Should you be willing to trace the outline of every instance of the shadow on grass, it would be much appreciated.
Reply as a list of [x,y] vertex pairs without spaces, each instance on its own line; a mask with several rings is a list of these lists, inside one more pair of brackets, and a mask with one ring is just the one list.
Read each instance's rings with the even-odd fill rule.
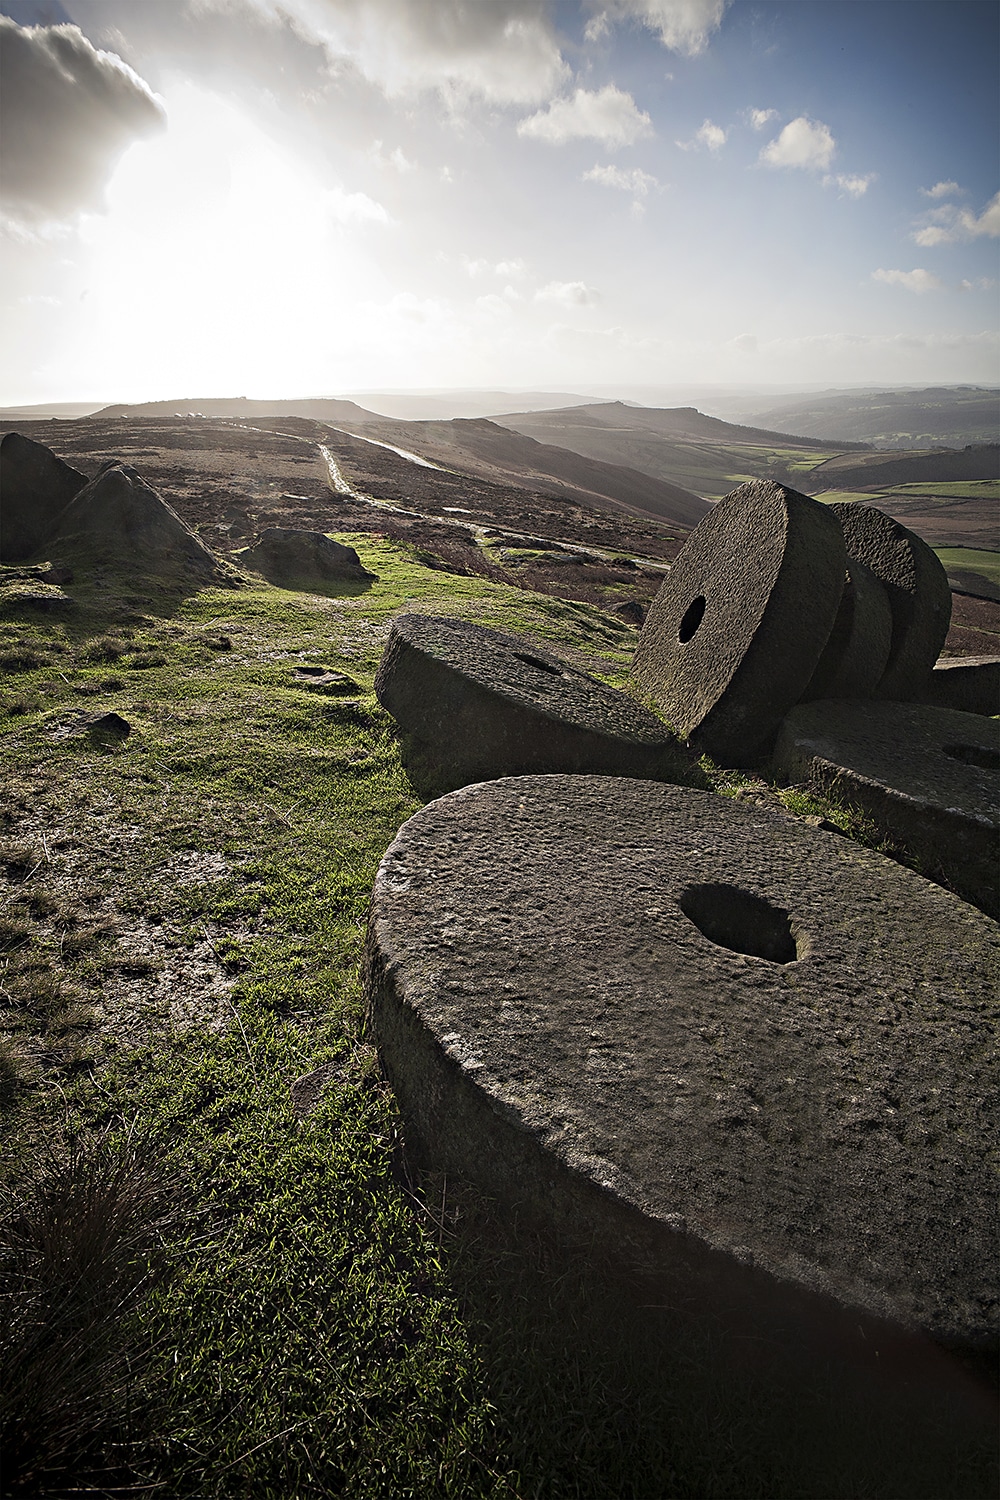
[[488,1375],[488,1394],[497,1414],[499,1453],[520,1478],[523,1496],[656,1500],[668,1496],[772,1500],[794,1497],[870,1500],[983,1500],[996,1492],[995,1402],[983,1369],[971,1370],[933,1348],[913,1358],[885,1349],[885,1369],[868,1355],[769,1322],[763,1309],[735,1323],[684,1307],[684,1287],[610,1261],[593,1248],[559,1242],[536,1225],[520,1221],[459,1182],[425,1176],[418,1199],[439,1222],[445,1261]]

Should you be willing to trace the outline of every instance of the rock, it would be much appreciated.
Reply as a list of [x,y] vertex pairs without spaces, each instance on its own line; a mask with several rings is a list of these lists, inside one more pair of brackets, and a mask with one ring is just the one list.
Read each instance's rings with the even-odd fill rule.
[[359,684],[347,674],[321,666],[299,665],[294,668],[293,675],[295,685],[311,690],[331,694],[359,690]]
[[75,601],[60,588],[39,580],[18,580],[0,583],[0,615],[18,614],[26,609],[51,613],[62,613],[75,607]]
[[631,624],[641,627],[646,617],[646,610],[642,603],[636,600],[627,600],[614,606],[613,612]]
[[948,709],[891,702],[823,701],[797,707],[787,716],[777,738],[772,761],[775,772],[795,782],[804,781],[827,797],[863,811],[889,841],[909,852],[926,870],[996,917],[1000,911],[1000,726],[993,720]]
[[847,580],[831,634],[815,671],[802,697],[803,701],[824,698],[869,698],[882,678],[888,660],[892,637],[892,615],[886,590],[872,572],[859,560],[847,557]]
[[[62,461],[47,447],[13,432],[8,432],[0,443],[0,561],[17,562],[31,557],[45,547],[62,512],[87,483],[87,477]],[[52,582],[70,581],[52,578]]]
[[941,658],[915,695],[915,701],[966,712],[990,716],[1000,714],[1000,656]]
[[602,772],[690,782],[697,774],[666,726],[636,700],[578,671],[560,658],[517,637],[450,618],[407,614],[395,618],[375,682],[376,696],[408,733],[422,743],[432,767],[427,779],[438,791],[498,776],[542,772]]
[[507,779],[465,788],[428,805],[405,824],[378,869],[369,918],[365,983],[380,1060],[397,1095],[414,1161],[473,1180],[507,1206],[627,1260],[638,1251],[674,1281],[677,1302],[712,1320],[766,1307],[765,1334],[800,1319],[874,1336],[871,1319],[969,1351],[995,1347],[998,1278],[997,1203],[982,1174],[995,1143],[995,1003],[1000,984],[1000,931],[985,915],[925,879],[852,842],[705,792],[626,779],[551,776]]
[[757,480],[736,489],[700,522],[679,554],[646,616],[633,662],[633,673],[680,735],[724,765],[749,764],[768,746],[783,717],[805,690],[818,665],[836,619],[846,576],[846,555],[840,527],[830,508],[785,486]]
[[310,591],[328,584],[350,580],[361,582],[377,581],[376,576],[364,568],[354,548],[338,543],[321,532],[274,527],[265,529],[253,546],[234,554],[234,560],[259,572],[270,582],[278,586]]
[[216,574],[218,564],[213,554],[155,489],[146,483],[134,468],[113,461],[103,466],[97,477],[84,487],[62,513],[51,543],[59,558],[71,562],[80,573],[104,569],[158,579],[168,585],[207,581]]
[[843,527],[848,556],[864,563],[882,583],[888,595],[893,624],[890,651],[885,671],[874,692],[875,697],[907,701],[919,690],[936,661],[947,636],[951,614],[951,590],[942,563],[922,539],[893,518],[869,506],[853,501],[829,506]]

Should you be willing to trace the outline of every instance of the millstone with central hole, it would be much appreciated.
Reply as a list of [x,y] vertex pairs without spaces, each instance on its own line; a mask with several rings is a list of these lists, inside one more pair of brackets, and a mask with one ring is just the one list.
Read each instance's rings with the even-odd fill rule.
[[805,782],[837,801],[862,810],[873,821],[882,835],[920,860],[925,869],[994,916],[1000,915],[1000,727],[995,719],[950,709],[910,703],[829,701],[798,705],[784,720],[771,757],[774,770],[793,782]]
[[377,699],[422,746],[437,791],[499,776],[532,772],[602,772],[687,782],[698,774],[665,724],[634,699],[574,669],[562,659],[519,638],[452,618],[407,614],[395,618],[375,682]]
[[995,1200],[982,1175],[994,1141],[996,995],[1000,989],[1000,933],[980,911],[874,852],[786,817],[696,790],[628,779],[550,776],[506,779],[462,789],[429,805],[405,824],[380,865],[370,910],[366,983],[375,1038],[417,1157],[446,1173],[460,1173],[529,1215],[619,1248],[641,1242],[678,1281],[677,1297],[696,1309],[717,1307],[729,1277],[745,1294],[833,1312],[872,1315],[966,1348],[983,1347],[996,1335],[997,1231]]
[[942,563],[927,544],[919,536],[883,512],[857,502],[837,503],[829,507],[842,526],[849,556],[864,563],[885,587],[892,614],[892,635],[887,664],[873,695],[885,699],[906,700],[917,697],[936,661],[948,633],[952,608],[951,589]]
[[783,485],[757,480],[739,487],[716,506],[690,536],[649,610],[635,654],[633,673],[677,731],[723,764],[748,764],[767,746],[785,713],[802,695],[815,672],[836,620],[846,577],[846,551],[840,526],[828,507]]

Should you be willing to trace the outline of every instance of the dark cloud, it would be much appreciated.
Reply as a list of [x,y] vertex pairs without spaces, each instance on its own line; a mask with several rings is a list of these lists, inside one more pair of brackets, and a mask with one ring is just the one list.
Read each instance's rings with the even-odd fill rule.
[[28,224],[69,218],[82,209],[100,207],[104,185],[118,157],[134,140],[164,127],[165,114],[146,83],[117,54],[97,50],[74,25],[22,27],[9,17],[0,15],[0,139],[3,145],[0,190],[5,211],[14,219]]

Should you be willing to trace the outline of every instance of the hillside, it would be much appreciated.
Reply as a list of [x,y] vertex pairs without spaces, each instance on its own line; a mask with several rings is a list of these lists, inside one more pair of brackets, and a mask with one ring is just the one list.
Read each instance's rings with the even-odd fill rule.
[[937,484],[965,480],[1000,480],[1000,445],[976,444],[957,450],[939,450],[910,453],[902,452],[871,454],[860,460],[849,454],[826,460],[810,472],[810,491],[817,494],[820,488],[862,489],[909,484]]
[[633,466],[585,458],[570,449],[543,442],[486,419],[459,419],[443,422],[371,423],[365,432],[398,443],[443,466],[459,466],[467,472],[507,484],[521,484],[547,492],[585,498],[585,502],[658,519],[686,527],[695,526],[709,508],[699,496],[676,483],[650,476]]
[[963,447],[970,443],[996,443],[1000,437],[1000,389],[968,386],[906,390],[831,391],[763,407],[753,415],[755,421],[792,429],[829,442],[845,439],[895,448]]
[[245,420],[265,416],[296,416],[331,422],[363,423],[374,419],[373,415],[352,401],[329,398],[274,400],[256,400],[245,398],[184,398],[143,403],[111,405],[92,414],[99,418],[127,418],[131,420],[152,417],[225,417]]
[[845,451],[849,444],[832,444],[775,431],[724,422],[690,408],[667,409],[635,407],[616,402],[585,405],[554,411],[504,415],[502,425],[538,441],[568,449],[590,460],[632,467],[656,479],[681,486],[707,498],[717,500],[742,481],[761,476],[801,485],[801,475],[823,460]]

